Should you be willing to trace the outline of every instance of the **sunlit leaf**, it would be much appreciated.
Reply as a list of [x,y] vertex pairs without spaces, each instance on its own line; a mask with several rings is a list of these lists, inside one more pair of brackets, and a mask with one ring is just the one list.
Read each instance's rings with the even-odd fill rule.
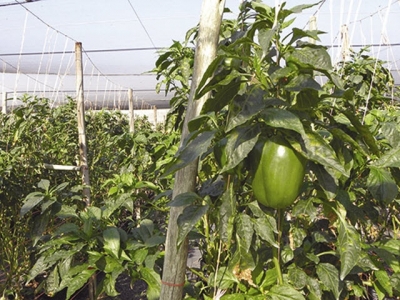
[[219,234],[223,242],[229,244],[231,240],[233,232],[233,223],[236,212],[235,198],[232,184],[230,184],[223,194],[221,198],[221,204],[219,210]]
[[148,300],[155,300],[159,299],[161,288],[161,282],[160,275],[153,270],[145,267],[144,267],[140,269],[141,279],[142,279],[146,282],[148,286],[146,295]]
[[237,217],[236,224],[236,230],[238,238],[242,241],[240,243],[244,250],[245,251],[249,251],[250,247],[252,243],[253,235],[254,231],[252,222],[250,216],[246,214],[241,214]]
[[119,258],[120,254],[119,255],[120,247],[120,235],[118,229],[114,227],[106,228],[103,232],[104,246],[104,250],[108,253],[112,255],[116,258]]
[[360,237],[358,233],[354,227],[347,223],[343,217],[339,217],[340,222],[338,228],[338,250],[340,257],[341,264],[340,273],[340,279],[343,280],[357,264],[361,254],[361,244]]
[[35,192],[28,194],[22,207],[21,206],[20,215],[23,216],[28,212],[30,211],[41,202],[45,197],[45,195],[43,193],[39,192]]
[[305,300],[304,296],[298,291],[294,289],[291,285],[284,284],[282,285],[276,285],[272,287],[266,295],[266,299],[275,300]]
[[383,169],[370,166],[370,172],[368,176],[367,181],[368,190],[370,191],[374,198],[381,202],[388,203],[392,202],[398,194],[398,188],[396,183],[389,171]]
[[374,274],[380,286],[381,288],[382,286],[382,292],[390,297],[393,297],[393,288],[391,284],[390,283],[390,279],[388,274],[386,270],[378,270],[374,272]]
[[317,267],[316,271],[319,278],[326,288],[331,291],[336,299],[339,299],[339,273],[337,269],[332,264],[326,263],[321,263],[317,265]]
[[390,150],[383,155],[377,160],[373,162],[373,166],[380,167],[378,168],[393,167],[400,168],[400,147],[398,147]]

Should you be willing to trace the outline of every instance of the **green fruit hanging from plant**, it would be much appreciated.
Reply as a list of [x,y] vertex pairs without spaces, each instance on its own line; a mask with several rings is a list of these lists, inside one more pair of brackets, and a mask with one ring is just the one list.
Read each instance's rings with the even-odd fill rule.
[[279,135],[275,135],[264,142],[258,143],[253,151],[252,156],[254,171],[252,182],[253,192],[258,202],[265,206],[277,209],[285,208],[292,204],[299,195],[305,174],[307,160],[293,149],[285,139]]

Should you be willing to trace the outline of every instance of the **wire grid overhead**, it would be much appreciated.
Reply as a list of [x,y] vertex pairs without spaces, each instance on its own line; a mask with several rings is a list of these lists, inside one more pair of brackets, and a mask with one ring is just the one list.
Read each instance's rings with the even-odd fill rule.
[[[56,103],[64,101],[66,97],[75,97],[75,77],[74,46],[75,42],[82,42],[84,54],[83,58],[85,98],[89,105],[97,108],[102,107],[125,108],[128,101],[128,89],[133,89],[138,108],[168,107],[169,95],[155,93],[156,80],[155,75],[148,72],[153,68],[160,49],[170,46],[174,40],[182,41],[187,30],[196,25],[199,20],[202,0],[157,0],[147,1],[125,0],[84,0],[57,1],[43,0],[30,1],[14,0],[0,0],[0,37],[1,41],[0,56],[0,92],[11,93],[13,98],[25,93],[47,97]],[[339,61],[343,52],[343,26],[347,27],[349,47],[356,51],[365,46],[370,46],[370,55],[388,61],[387,66],[393,73],[396,83],[400,83],[399,67],[400,61],[400,40],[397,33],[400,23],[400,0],[326,0],[300,14],[293,26],[306,29],[311,16],[315,16],[318,29],[328,33],[321,36],[319,43],[329,47],[333,62]],[[287,9],[296,5],[316,3],[308,0],[288,0],[286,4]],[[235,12],[242,0],[227,0],[226,6]],[[270,2],[264,1],[268,5],[278,4],[283,1]],[[224,16],[228,18],[236,18],[235,13]]]

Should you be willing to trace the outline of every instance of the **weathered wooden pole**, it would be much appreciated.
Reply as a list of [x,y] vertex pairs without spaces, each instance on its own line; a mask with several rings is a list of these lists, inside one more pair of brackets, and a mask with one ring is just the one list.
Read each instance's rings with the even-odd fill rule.
[[79,146],[79,152],[80,164],[82,175],[82,182],[85,186],[83,190],[84,200],[87,206],[91,205],[90,204],[90,189],[89,170],[87,160],[87,147],[85,127],[85,117],[84,96],[83,75],[82,52],[82,45],[79,41],[75,45],[76,67],[76,80],[77,102],[77,118],[78,124]]
[[[314,15],[310,17],[309,22],[309,30],[312,31],[318,30],[317,29],[316,15],[315,17]],[[316,40],[310,37],[309,38],[309,43],[314,44],[316,44]]]
[[[206,99],[210,95],[206,95],[194,102],[194,97],[195,91],[206,69],[210,64],[216,55],[218,41],[223,12],[225,5],[225,0],[203,0],[199,26],[199,33],[196,45],[193,76],[189,98],[188,106],[183,127],[181,139],[181,146],[189,132],[188,127],[189,121],[198,116]],[[182,299],[187,261],[188,249],[188,240],[184,241],[178,249],[177,245],[178,231],[177,218],[182,214],[184,207],[171,207],[167,233],[166,246],[161,286],[160,300],[178,300]],[[198,161],[195,161],[177,172],[175,178],[175,185],[173,191],[173,198],[180,194],[195,190],[198,167]]]
[[128,90],[129,109],[129,124],[130,132],[133,133],[134,133],[135,129],[134,120],[135,120],[134,115],[134,105],[133,94],[133,90],[131,89]]
[[2,97],[2,112],[3,114],[7,114],[7,92],[4,92],[3,90]]
[[[90,189],[89,170],[87,160],[87,147],[85,125],[85,118],[84,95],[84,87],[82,55],[82,45],[80,42],[76,42],[75,47],[76,73],[76,81],[77,103],[77,115],[78,127],[79,149],[80,171],[81,169],[83,188],[83,195],[86,206],[90,206]],[[89,280],[88,288],[90,300],[95,300],[96,288],[96,278],[94,274]]]
[[157,116],[157,108],[154,104],[153,108],[154,122],[154,126],[156,129],[157,125],[157,121],[158,123]]

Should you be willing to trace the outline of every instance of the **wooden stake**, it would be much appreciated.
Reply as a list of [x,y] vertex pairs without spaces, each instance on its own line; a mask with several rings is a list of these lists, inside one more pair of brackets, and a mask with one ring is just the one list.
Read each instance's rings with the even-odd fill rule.
[[[208,98],[208,94],[199,99],[194,102],[194,95],[198,85],[205,71],[216,55],[217,46],[223,11],[225,6],[225,0],[203,0],[199,26],[199,34],[197,42],[193,75],[188,105],[181,137],[181,145],[189,133],[188,126],[189,121],[198,116],[206,99]],[[187,261],[188,247],[188,240],[185,241],[177,248],[178,228],[177,219],[182,213],[185,207],[180,207],[171,207],[167,233],[165,257],[164,262],[162,280],[160,300],[178,300],[182,299]],[[177,172],[175,178],[175,184],[173,192],[173,198],[180,194],[195,190],[198,162],[196,161]]]
[[[309,30],[312,31],[318,30],[317,29],[316,16],[311,16],[309,20]],[[316,40],[312,38],[309,38],[309,43],[316,44]]]
[[[82,52],[82,45],[79,41],[75,45],[76,67],[76,80],[77,102],[77,117],[78,123],[79,145],[79,152],[80,166],[82,177],[82,182],[84,186],[83,191],[84,200],[86,204],[86,206],[90,206],[90,189],[89,170],[87,160],[87,148],[85,126],[85,118],[84,95],[83,75]],[[89,300],[95,300],[96,288],[96,275],[94,274],[89,280],[88,284]]]
[[83,192],[85,199],[83,199],[88,207],[90,204],[90,189],[89,170],[87,162],[87,146],[85,128],[85,118],[84,97],[83,76],[82,53],[82,45],[79,41],[75,44],[76,62],[76,80],[77,102],[77,115],[78,123],[79,145],[79,151],[80,165],[82,173],[82,182],[85,186]]
[[154,126],[156,129],[157,125],[157,120],[158,122],[157,117],[157,108],[154,104],[153,108],[154,120]]
[[130,132],[133,133],[134,133],[135,129],[134,120],[135,120],[134,115],[134,107],[133,94],[133,90],[131,89],[128,90],[129,108],[129,115],[130,119],[129,123],[130,127]]

